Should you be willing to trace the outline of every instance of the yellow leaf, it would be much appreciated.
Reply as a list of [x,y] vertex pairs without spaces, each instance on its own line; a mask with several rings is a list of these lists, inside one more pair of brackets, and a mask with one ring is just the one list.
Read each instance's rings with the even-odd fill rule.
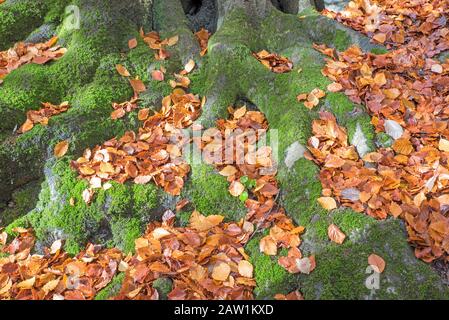
[[125,77],[129,77],[130,75],[130,74],[127,69],[123,65],[119,64],[116,65],[116,70],[117,70],[119,74]]
[[335,209],[337,206],[335,199],[334,199],[331,197],[321,197],[317,199],[318,203],[325,209],[330,211],[331,210]]
[[439,142],[439,150],[446,152],[449,152],[449,140],[448,140],[441,138]]
[[61,158],[62,157],[66,154],[68,150],[69,144],[67,140],[66,140],[59,142],[54,148],[54,154],[57,158]]
[[220,215],[213,215],[207,216],[207,217],[201,214],[197,211],[194,211],[191,216],[190,219],[190,227],[200,232],[206,231],[218,225],[223,221],[224,217]]
[[27,289],[31,289],[33,286],[35,282],[36,278],[35,277],[31,277],[33,278],[30,278],[17,284],[17,288],[26,290]]
[[212,278],[218,281],[226,281],[228,278],[231,271],[231,269],[229,265],[223,262],[221,262],[216,265],[215,266],[212,272]]

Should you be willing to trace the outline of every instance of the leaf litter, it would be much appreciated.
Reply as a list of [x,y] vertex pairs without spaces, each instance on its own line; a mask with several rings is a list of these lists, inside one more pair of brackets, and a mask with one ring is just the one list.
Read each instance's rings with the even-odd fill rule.
[[330,198],[340,205],[346,206],[379,219],[384,219],[390,216],[402,218],[406,222],[409,241],[415,248],[415,256],[429,263],[436,259],[449,260],[449,199],[447,192],[449,178],[448,151],[449,130],[447,124],[448,112],[446,107],[449,101],[449,61],[442,63],[431,58],[448,48],[447,1],[397,1],[352,1],[345,11],[337,14],[328,12],[324,14],[372,37],[375,41],[384,43],[393,50],[385,54],[364,53],[360,48],[353,46],[341,53],[322,45],[314,45],[315,49],[328,56],[322,73],[334,82],[328,89],[333,92],[343,92],[356,104],[365,104],[377,132],[387,132],[394,141],[391,147],[384,147],[360,157],[354,146],[349,145],[346,130],[338,125],[334,116],[327,112],[321,112],[319,119],[312,123],[313,136],[308,141],[309,152],[305,155],[321,167],[320,178],[323,188],[324,207],[333,208]]
[[13,71],[26,64],[32,63],[39,64],[45,64],[50,61],[59,59],[68,51],[56,44],[58,40],[56,36],[44,43],[40,43],[34,44],[21,42],[17,43],[11,48],[5,51],[0,51],[0,85],[6,76]]

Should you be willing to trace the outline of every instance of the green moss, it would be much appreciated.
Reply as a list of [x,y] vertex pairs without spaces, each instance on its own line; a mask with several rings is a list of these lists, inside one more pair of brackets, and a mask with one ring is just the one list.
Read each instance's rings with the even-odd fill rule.
[[189,198],[196,209],[204,215],[219,214],[224,215],[227,220],[237,221],[245,215],[246,211],[243,203],[236,198],[231,196],[228,191],[229,184],[226,180],[226,178],[220,175],[210,166],[203,164],[193,164],[191,169],[192,171],[191,176],[188,181],[182,192],[181,198]]
[[297,161],[289,172],[285,171],[280,172],[280,176],[279,177],[282,182],[281,187],[283,191],[282,203],[289,214],[295,221],[298,225],[308,226],[312,221],[315,215],[320,215],[324,216],[328,213],[318,204],[317,200],[321,195],[322,188],[320,182],[317,178],[319,171],[318,167],[308,160],[304,159],[301,159]]
[[[149,185],[136,188],[130,186],[113,183],[113,187],[107,191],[97,190],[91,205],[86,205],[82,198],[82,193],[88,186],[87,181],[77,179],[75,172],[70,169],[67,162],[59,159],[54,165],[52,169],[47,171],[47,179],[43,187],[36,209],[32,211],[20,221],[13,224],[29,224],[34,228],[37,238],[44,241],[48,245],[56,238],[66,239],[65,248],[69,253],[75,254],[88,242],[116,246],[127,252],[133,250],[135,240],[143,231],[147,219],[158,204],[158,196],[153,185]],[[74,206],[70,205],[70,198],[74,199]],[[146,199],[145,207],[141,202]]]
[[269,256],[260,252],[259,247],[259,243],[262,236],[255,237],[246,245],[245,250],[250,257],[250,261],[254,267],[254,275],[257,286],[254,291],[256,299],[273,299],[275,294],[281,293],[282,294],[286,294],[294,290],[297,284],[294,275],[289,273],[277,263],[279,256]]
[[118,294],[121,288],[122,283],[125,276],[125,273],[120,273],[113,278],[112,281],[95,296],[95,300],[108,300],[112,298]]
[[62,21],[63,16],[65,12],[65,10],[66,6],[71,2],[68,0],[54,0],[50,1],[52,2],[50,6],[48,6],[48,11],[46,12],[45,19],[44,18],[45,23],[58,23]]
[[158,290],[159,298],[162,300],[167,300],[167,296],[172,290],[173,286],[173,282],[171,279],[167,278],[159,278],[154,281],[152,285],[154,289]]
[[376,144],[380,147],[385,148],[391,147],[393,143],[393,139],[385,133],[381,132],[376,134],[375,139]]
[[375,54],[379,55],[388,53],[388,50],[385,48],[378,47],[376,48],[372,48],[370,52],[374,54]]
[[26,0],[22,1],[9,1],[3,4],[0,8],[0,50],[4,50],[10,47],[14,43],[25,39],[28,34],[35,28],[37,28],[43,21],[47,6],[47,1],[39,0]]
[[[355,242],[347,241],[342,245],[333,245],[316,255],[317,267],[310,275],[300,276],[301,290],[306,299],[449,299],[449,291],[441,282],[438,276],[429,266],[415,258],[406,240],[404,232],[400,225],[399,221],[390,220],[385,222],[373,224],[367,228],[360,241]],[[365,287],[365,282],[372,273],[368,269],[367,257],[374,252],[386,260],[386,269],[380,276],[380,288],[373,292]]]
[[6,226],[14,220],[24,215],[34,208],[36,204],[40,190],[40,182],[34,181],[14,191],[12,195],[12,199],[9,203],[4,205],[3,208],[0,204],[0,226]]

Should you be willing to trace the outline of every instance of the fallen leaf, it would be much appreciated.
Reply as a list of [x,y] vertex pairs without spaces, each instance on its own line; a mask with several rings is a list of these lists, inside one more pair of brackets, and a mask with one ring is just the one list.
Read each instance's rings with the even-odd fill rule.
[[238,181],[233,181],[230,186],[229,189],[230,194],[235,197],[237,197],[241,195],[245,189],[244,185]]
[[277,246],[276,241],[273,240],[270,236],[266,236],[260,240],[259,246],[260,248],[260,252],[262,252],[266,254],[266,255],[270,255],[273,256],[277,254]]
[[381,273],[384,271],[386,264],[383,258],[375,254],[371,254],[368,258],[368,264],[372,266],[376,272]]
[[192,59],[191,58],[185,66],[184,69],[185,70],[187,74],[191,72],[195,67],[195,61]]
[[338,244],[342,244],[344,241],[346,237],[346,236],[339,228],[339,227],[334,224],[331,224],[328,228],[328,236],[330,239],[332,241]]
[[137,47],[138,43],[136,38],[132,38],[134,39],[130,39],[128,42],[128,45],[129,49],[133,49]]
[[122,65],[121,64],[117,64],[116,66],[116,70],[117,70],[119,74],[125,77],[129,77],[130,75],[130,74],[126,68]]
[[317,199],[318,203],[325,209],[329,211],[337,208],[337,205],[335,199],[331,197],[321,197]]
[[334,82],[332,83],[327,86],[327,90],[331,92],[338,92],[342,90],[343,88],[343,87],[340,83]]
[[146,91],[146,89],[145,84],[141,81],[143,80],[135,79],[129,79],[130,83],[134,91],[134,92],[139,93]]
[[241,260],[238,264],[238,271],[241,276],[248,278],[252,278],[253,276],[253,266],[250,262],[245,260]]
[[62,157],[66,154],[68,150],[69,144],[68,140],[64,140],[56,144],[54,148],[54,154],[57,158],[61,158]]

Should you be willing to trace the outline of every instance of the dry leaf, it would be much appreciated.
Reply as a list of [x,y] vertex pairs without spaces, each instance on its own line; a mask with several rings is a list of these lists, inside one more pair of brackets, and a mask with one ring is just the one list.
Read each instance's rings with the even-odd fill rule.
[[213,269],[212,274],[212,278],[218,281],[226,281],[228,278],[231,271],[231,269],[229,265],[223,262],[219,262]]
[[130,74],[126,68],[122,65],[121,64],[117,64],[116,66],[116,70],[117,70],[119,74],[125,77],[129,77],[130,75]]
[[244,192],[245,188],[243,184],[236,180],[232,182],[229,188],[229,191],[232,196],[237,197],[241,195]]
[[318,203],[325,209],[329,211],[337,208],[337,205],[335,199],[331,197],[321,197],[317,199]]
[[330,239],[332,241],[338,244],[342,244],[344,241],[346,237],[346,236],[339,228],[339,227],[334,224],[331,224],[328,228],[328,236]]
[[64,156],[67,152],[68,150],[69,144],[68,140],[66,140],[59,142],[54,148],[54,153],[55,157],[60,158]]
[[368,264],[372,266],[376,272],[381,273],[384,271],[386,264],[383,258],[375,254],[371,254],[368,258]]
[[245,260],[241,260],[238,264],[238,271],[241,276],[248,278],[252,278],[253,276],[253,266],[250,262]]

